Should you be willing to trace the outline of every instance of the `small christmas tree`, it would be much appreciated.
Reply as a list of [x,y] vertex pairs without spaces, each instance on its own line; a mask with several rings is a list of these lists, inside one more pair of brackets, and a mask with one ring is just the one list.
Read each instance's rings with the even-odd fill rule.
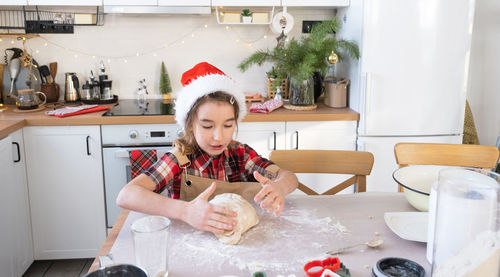
[[165,66],[164,62],[162,61],[161,67],[160,78],[160,93],[163,95],[167,95],[171,93],[172,91],[172,90],[169,78],[168,73]]

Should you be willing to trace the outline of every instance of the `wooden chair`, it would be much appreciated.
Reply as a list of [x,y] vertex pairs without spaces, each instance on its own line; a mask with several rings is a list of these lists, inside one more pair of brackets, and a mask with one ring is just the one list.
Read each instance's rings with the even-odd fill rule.
[[[318,173],[341,174],[352,174],[354,176],[335,186],[329,189],[321,195],[333,195],[354,184],[356,192],[366,192],[366,175],[370,175],[374,160],[373,154],[369,152],[355,151],[319,150],[273,150],[270,155],[270,159],[281,168],[297,173]],[[310,188],[303,184],[299,183],[298,189],[309,195],[319,195],[319,194]]]
[[[495,146],[460,144],[417,143],[399,143],[395,145],[394,150],[397,164],[401,167],[412,165],[432,165],[455,166],[466,167],[483,168],[488,170],[496,167],[499,156],[499,151]],[[400,191],[403,189],[399,186]]]

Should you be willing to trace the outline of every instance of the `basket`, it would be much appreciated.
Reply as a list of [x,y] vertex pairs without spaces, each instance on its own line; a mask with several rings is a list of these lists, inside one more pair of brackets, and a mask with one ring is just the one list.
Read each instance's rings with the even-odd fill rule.
[[[274,85],[273,86],[274,78],[267,78],[267,98],[270,99],[274,99],[274,98],[276,94],[276,89]],[[288,99],[288,79],[281,79],[280,86],[280,90],[282,94],[282,98],[287,99]]]

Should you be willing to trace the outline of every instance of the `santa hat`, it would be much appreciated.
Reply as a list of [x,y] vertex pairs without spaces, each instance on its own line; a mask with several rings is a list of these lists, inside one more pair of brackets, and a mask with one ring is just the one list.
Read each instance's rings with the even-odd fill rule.
[[217,91],[221,91],[230,95],[233,96],[239,107],[239,116],[237,120],[240,121],[246,114],[246,108],[245,97],[242,91],[238,89],[235,82],[223,72],[207,62],[201,62],[183,74],[181,80],[183,87],[177,94],[177,98],[175,102],[175,118],[178,124],[184,129],[187,115],[197,100],[204,96]]

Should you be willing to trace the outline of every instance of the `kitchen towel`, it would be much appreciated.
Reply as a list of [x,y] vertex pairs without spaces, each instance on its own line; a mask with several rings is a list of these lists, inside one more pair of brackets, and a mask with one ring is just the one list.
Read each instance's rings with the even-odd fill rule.
[[149,168],[149,167],[157,161],[157,152],[156,150],[152,150],[148,149],[150,150],[133,150],[129,151],[129,158],[131,166],[131,179],[133,179]]
[[47,115],[61,118],[80,114],[95,112],[100,111],[107,110],[110,108],[105,106],[91,105],[79,105],[81,106],[71,107],[65,107],[50,111],[45,112]]
[[267,114],[280,107],[283,105],[283,101],[275,99],[271,99],[263,103],[254,103],[250,106],[250,110],[248,111],[255,113],[263,113]]

